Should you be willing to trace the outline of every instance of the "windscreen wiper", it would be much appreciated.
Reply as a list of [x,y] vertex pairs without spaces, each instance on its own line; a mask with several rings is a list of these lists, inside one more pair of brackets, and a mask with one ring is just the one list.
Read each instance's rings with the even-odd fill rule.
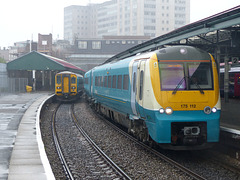
[[176,93],[184,81],[185,80],[185,76],[184,76],[177,85],[173,91],[172,94],[176,94]]
[[197,82],[198,81],[193,82],[192,79],[192,75],[190,78],[189,76],[189,81],[194,83],[195,86],[196,84],[196,86],[202,95],[203,93],[204,95],[204,92]]

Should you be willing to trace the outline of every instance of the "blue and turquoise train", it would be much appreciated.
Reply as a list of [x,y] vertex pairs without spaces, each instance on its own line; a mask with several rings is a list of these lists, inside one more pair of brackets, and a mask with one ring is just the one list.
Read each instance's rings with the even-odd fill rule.
[[194,47],[186,46],[172,46],[149,52],[140,54],[119,60],[100,65],[86,72],[84,76],[84,86],[87,97],[94,105],[96,111],[104,115],[127,128],[128,132],[145,142],[153,142],[158,144],[164,148],[176,150],[195,150],[208,148],[219,141],[219,123],[221,106],[217,65],[212,55],[204,51]]

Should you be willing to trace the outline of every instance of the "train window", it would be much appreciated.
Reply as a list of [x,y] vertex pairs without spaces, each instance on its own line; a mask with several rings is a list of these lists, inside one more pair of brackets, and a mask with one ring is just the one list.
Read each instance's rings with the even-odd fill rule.
[[108,88],[111,88],[111,76],[108,76]]
[[140,74],[140,86],[139,99],[142,100],[143,92],[143,71],[141,71]]
[[135,92],[136,88],[136,73],[134,71],[133,80],[133,92]]
[[107,87],[107,82],[108,84],[107,77],[107,76],[104,76],[104,87]]
[[212,79],[211,64],[209,63],[193,63],[195,64],[190,63],[188,64],[189,78],[189,83],[190,89],[200,89],[198,88],[205,89],[212,89],[213,87],[212,83]]
[[100,76],[101,87],[103,87],[103,85],[104,77],[102,76]]
[[84,82],[85,84],[89,84],[89,78],[87,76],[85,79],[84,77]]
[[117,85],[117,89],[122,89],[122,75],[118,75]]
[[96,75],[95,80],[95,86],[98,86],[98,77]]
[[60,84],[61,82],[61,75],[58,75],[57,78],[57,84]]
[[71,83],[74,84],[76,83],[76,78],[74,77],[71,78]]
[[101,86],[101,76],[98,76],[98,86]]
[[123,80],[123,88],[124,90],[128,90],[129,84],[129,75],[124,75]]
[[[161,80],[161,86],[162,90],[173,90],[179,85],[178,89],[180,90],[180,89],[182,90],[186,88],[186,83],[184,77],[184,68],[183,64],[178,63],[176,64],[172,64],[174,63],[168,64],[162,63],[160,64]],[[180,82],[182,83],[179,83]]]
[[116,88],[116,84],[117,76],[115,75],[113,75],[112,88]]

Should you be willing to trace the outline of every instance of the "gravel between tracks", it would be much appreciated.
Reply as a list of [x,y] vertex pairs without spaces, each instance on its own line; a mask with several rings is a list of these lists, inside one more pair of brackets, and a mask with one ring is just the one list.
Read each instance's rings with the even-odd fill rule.
[[180,172],[164,161],[144,150],[140,147],[128,139],[117,132],[107,125],[95,115],[92,112],[88,105],[82,101],[74,105],[74,112],[80,124],[87,133],[102,150],[117,164],[133,179],[191,179],[181,172]]
[[[77,118],[83,128],[99,147],[133,179],[191,179],[171,166],[153,155],[152,155],[118,133],[107,125],[94,114],[92,112],[88,105],[82,100],[74,105],[74,110]],[[235,173],[223,168],[215,163],[211,163],[211,160],[203,159],[200,158],[195,155],[196,152],[165,152],[171,157],[192,170],[201,174],[208,179],[239,179],[239,175]],[[44,142],[46,152],[56,179],[66,179],[61,163],[55,150],[54,144],[52,140],[51,125],[51,120],[53,113],[57,106],[58,105],[53,103],[46,107],[41,115],[41,124],[42,138]],[[74,158],[76,162],[79,161],[80,156]],[[203,153],[204,152],[199,151],[199,153]]]
[[55,148],[52,135],[52,131],[51,127],[52,117],[54,112],[58,105],[59,104],[53,103],[45,107],[46,108],[42,111],[40,121],[40,125],[42,138],[45,148],[46,153],[48,158],[53,172],[55,177],[57,180],[62,179],[66,179],[66,176],[63,170],[62,165]]

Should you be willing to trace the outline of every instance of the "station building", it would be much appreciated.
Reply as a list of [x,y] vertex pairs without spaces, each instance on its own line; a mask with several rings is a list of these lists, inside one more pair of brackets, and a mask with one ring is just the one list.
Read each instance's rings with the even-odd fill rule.
[[69,53],[66,57],[68,61],[69,62],[86,70],[89,70],[100,64],[104,63],[106,60],[119,53],[133,47],[149,40],[150,40],[150,36],[103,36],[103,38],[87,39],[83,38],[79,39],[76,39],[74,44],[73,47],[73,53]]
[[7,62],[7,67],[8,77],[11,78],[23,78],[26,80],[20,82],[24,88],[27,85],[32,86],[34,91],[35,90],[42,90],[46,91],[50,90],[54,90],[55,78],[56,73],[63,71],[71,71],[80,74],[84,74],[85,72],[86,71],[68,62],[51,56],[34,51],[33,51],[29,53],[12,61],[8,63]]

